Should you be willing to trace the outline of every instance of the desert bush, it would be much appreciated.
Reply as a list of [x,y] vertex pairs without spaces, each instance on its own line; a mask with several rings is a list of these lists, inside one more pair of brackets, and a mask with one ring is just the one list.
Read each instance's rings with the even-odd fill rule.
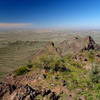
[[77,67],[82,67],[82,66],[79,62],[73,61],[71,63],[72,66]]
[[93,64],[92,68],[90,72],[90,78],[93,83],[100,83],[100,66],[96,64]]
[[91,62],[95,61],[94,60],[94,54],[93,50],[89,50],[91,51],[88,51],[88,60]]
[[32,63],[28,63],[26,66],[29,68],[32,68],[33,66],[33,64]]
[[29,71],[27,67],[25,66],[21,66],[23,67],[19,67],[15,72],[16,75],[22,75],[28,72]]

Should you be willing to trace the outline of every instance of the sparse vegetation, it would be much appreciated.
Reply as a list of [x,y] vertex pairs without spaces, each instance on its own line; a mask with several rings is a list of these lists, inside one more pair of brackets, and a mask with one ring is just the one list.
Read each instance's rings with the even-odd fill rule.
[[[93,69],[90,70],[90,72],[82,68],[82,66],[78,61],[78,65],[72,58],[67,57],[59,58],[54,59],[56,58],[51,56],[50,56],[44,57],[44,55],[42,59],[41,57],[40,63],[41,61],[41,65],[40,64],[39,62],[39,66],[47,66],[48,67],[41,67],[46,70],[49,69],[49,71],[46,75],[46,80],[50,83],[57,85],[60,85],[61,84],[61,80],[64,80],[65,82],[65,87],[69,89],[69,90],[73,90],[78,89],[76,88],[83,89],[76,95],[79,96],[77,95],[81,96],[80,95],[85,97],[86,99],[87,100],[99,100],[100,84],[99,86],[100,77],[98,73],[100,72],[98,64],[94,65]],[[81,67],[77,67],[80,65],[81,65]],[[94,92],[94,95],[91,94]],[[65,68],[64,69],[64,70],[61,69]],[[59,73],[54,73],[57,72]],[[73,64],[74,63],[76,64]],[[66,95],[65,96],[66,98]],[[64,99],[64,96],[63,97]]]
[[32,68],[33,66],[33,64],[32,63],[28,63],[26,66],[29,68]]
[[95,59],[94,56],[94,51],[93,50],[89,50],[88,54],[88,58],[91,63],[93,63],[94,59]]
[[[44,99],[49,100],[55,96],[54,98],[58,97],[60,98],[56,100],[66,100],[68,97],[73,98],[75,98],[72,100],[79,100],[78,98],[82,97],[86,99],[84,100],[100,100],[100,66],[99,58],[96,58],[95,55],[96,51],[92,50],[85,50],[87,51],[82,51],[76,54],[68,54],[64,56],[53,55],[51,54],[50,56],[50,52],[42,55],[37,55],[39,56],[35,59],[32,59],[32,61],[27,62],[22,65],[22,66],[17,68],[14,72],[14,76],[15,80],[19,78],[20,82],[18,83],[26,84],[27,83],[31,86],[38,88],[40,90],[38,96],[37,94],[35,99],[40,99],[38,100]],[[10,44],[11,48],[13,45],[13,50],[19,50],[23,48],[23,45],[33,45],[33,42],[31,43],[27,41],[28,42],[18,41],[14,42],[16,43],[12,43]],[[48,89],[50,93],[52,91],[57,91],[50,94],[54,95],[51,97],[49,94],[45,96],[43,96],[43,91],[42,89]],[[84,66],[87,64],[91,64],[93,66],[90,66],[91,68],[87,70]],[[32,50],[33,53],[33,48],[31,48],[27,50],[30,52]],[[18,45],[21,43],[22,45],[17,47],[17,49],[16,49],[16,45]],[[4,73],[0,73],[1,77],[3,74]],[[2,51],[3,55],[5,51]],[[31,88],[28,88],[28,90],[31,90]],[[41,53],[41,49],[39,52]],[[53,47],[52,49],[54,50]],[[11,55],[11,50],[10,53]],[[25,53],[28,51],[24,52]],[[20,54],[23,52],[19,53]],[[34,89],[33,91],[35,91]],[[57,95],[55,95],[56,93]],[[24,43],[26,44],[23,44]],[[8,49],[9,51],[9,48]],[[25,80],[25,83],[24,82]],[[73,94],[75,95],[72,95]]]
[[[90,71],[88,71],[81,67],[84,66],[80,63],[76,61],[74,61],[70,55],[70,57],[68,56],[62,57],[62,58],[51,55],[44,55],[39,58],[37,62],[32,63],[32,62],[27,64],[26,66],[19,67],[15,72],[16,75],[22,75],[28,72],[29,72],[29,68],[31,71],[36,70],[36,68],[37,68],[41,70],[45,70],[48,72],[44,75],[46,76],[45,79],[49,84],[48,88],[49,87],[51,90],[53,86],[51,86],[51,84],[55,86],[60,86],[62,85],[68,89],[68,90],[76,92],[75,91],[76,89],[80,89],[74,98],[78,99],[81,95],[82,96],[87,100],[99,100],[100,98],[100,94],[99,96],[100,90],[100,72],[99,63],[93,64],[93,67]],[[60,96],[59,100],[64,100],[68,96],[67,94],[63,92],[63,93],[58,95]],[[44,97],[41,95],[39,95],[35,98],[41,99],[41,98],[43,99]],[[93,62],[91,63],[94,63],[94,60],[90,60]],[[49,100],[48,97],[48,96],[44,98],[46,98]],[[89,56],[89,58],[93,58],[91,57]]]
[[19,67],[15,72],[16,75],[22,75],[30,71],[28,69],[26,66],[21,66],[23,67]]
[[[27,64],[30,59],[31,55],[33,55],[36,51],[36,50],[45,44],[47,42],[33,41],[16,41],[14,42],[10,42],[5,46],[0,48],[0,72],[3,73],[7,74],[7,73],[12,71],[16,69],[18,66],[22,66]],[[5,74],[0,75],[3,77],[4,75]]]
[[90,72],[90,78],[93,83],[100,83],[100,66],[97,64],[93,64],[93,66],[91,67],[93,67]]

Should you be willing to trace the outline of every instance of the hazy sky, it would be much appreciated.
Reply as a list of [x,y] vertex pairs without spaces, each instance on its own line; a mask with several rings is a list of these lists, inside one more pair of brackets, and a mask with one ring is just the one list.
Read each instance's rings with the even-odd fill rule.
[[0,28],[19,27],[36,27],[51,28],[55,27],[68,28],[100,28],[100,0],[0,0]]

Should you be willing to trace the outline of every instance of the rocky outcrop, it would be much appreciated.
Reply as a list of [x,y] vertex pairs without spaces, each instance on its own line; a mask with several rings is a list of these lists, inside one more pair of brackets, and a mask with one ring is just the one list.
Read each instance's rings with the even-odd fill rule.
[[4,95],[8,93],[10,95],[15,91],[16,87],[17,86],[9,84],[5,83],[2,83],[1,81],[0,86],[0,100],[2,100],[3,96],[6,96]]
[[32,88],[28,85],[24,86],[23,85],[19,87],[18,88],[16,91],[15,90],[13,94],[11,94],[11,99],[14,100],[34,100],[37,95],[41,93],[39,91]]
[[88,50],[97,48],[95,46],[96,44],[92,37],[90,36],[86,36],[88,37],[84,38],[84,41],[85,45],[83,45],[83,49]]
[[[91,36],[88,36],[84,38],[77,36],[78,37],[73,37],[69,39],[65,40],[58,45],[59,50],[60,48],[61,54],[62,56],[63,54],[63,56],[69,53],[76,53],[80,51],[84,50],[97,49],[97,45]],[[99,49],[99,46],[98,47]]]
[[47,42],[46,45],[45,45],[41,48],[35,52],[36,53],[32,56],[32,60],[34,57],[36,60],[37,55],[38,57],[46,54],[51,55],[61,56],[65,56],[66,54],[73,53],[78,53],[80,51],[93,49],[91,50],[100,50],[100,45],[96,44],[92,37],[90,36],[85,37],[83,38],[79,36],[75,36],[77,37],[72,37],[68,39],[63,41],[56,46],[55,46],[53,42]]
[[0,83],[0,100],[37,100],[35,98],[39,95],[41,95],[43,97],[48,96],[50,100],[58,100],[59,96],[54,92],[50,91],[52,90],[45,89],[41,90],[39,89],[35,89],[28,85],[19,85],[17,86],[9,84],[4,83]]

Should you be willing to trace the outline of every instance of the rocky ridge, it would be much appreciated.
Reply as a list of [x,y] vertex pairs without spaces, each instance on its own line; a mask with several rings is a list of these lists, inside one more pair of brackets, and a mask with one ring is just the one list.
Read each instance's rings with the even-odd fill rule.
[[[36,97],[42,96],[44,100],[59,100],[60,97],[63,92],[66,92],[68,96],[65,100],[73,100],[73,96],[75,96],[75,93],[67,91],[67,87],[66,89],[65,85],[66,84],[65,80],[61,80],[61,85],[59,86],[54,85],[53,83],[50,84],[53,89],[49,88],[48,89],[48,84],[49,84],[46,79],[46,76],[48,72],[48,70],[44,69],[42,69],[38,71],[30,71],[30,73],[20,76],[15,76],[17,75],[11,74],[5,77],[0,84],[0,100],[43,100],[38,98]],[[74,53],[75,56],[73,56],[74,58],[72,59],[80,59],[81,56],[78,56],[77,53],[81,51],[84,52],[84,51],[93,50],[100,50],[99,47],[92,38],[91,36],[88,36],[84,38],[78,37],[74,37],[70,40],[65,40],[62,42],[57,46],[55,46],[53,42],[49,42],[42,48],[37,51],[36,51],[35,55],[32,56],[32,61],[37,60],[40,56],[47,55],[53,55],[58,57],[62,57],[69,53]],[[68,69],[66,69],[63,65],[61,70],[60,68],[60,71],[71,71]],[[59,66],[58,68],[56,64],[55,66],[56,67],[52,69],[57,73],[59,69]],[[79,100],[87,100],[83,97],[80,97],[76,99]],[[55,80],[57,80],[57,77],[52,78]],[[100,57],[99,53],[98,55],[97,53],[96,56]],[[76,91],[81,91],[81,89],[80,89]],[[88,60],[86,59],[84,58],[84,60]],[[57,88],[56,87],[58,88],[56,89],[53,88]],[[46,67],[48,67],[47,65]],[[30,68],[29,70],[31,70]],[[44,86],[46,87],[43,87]]]

